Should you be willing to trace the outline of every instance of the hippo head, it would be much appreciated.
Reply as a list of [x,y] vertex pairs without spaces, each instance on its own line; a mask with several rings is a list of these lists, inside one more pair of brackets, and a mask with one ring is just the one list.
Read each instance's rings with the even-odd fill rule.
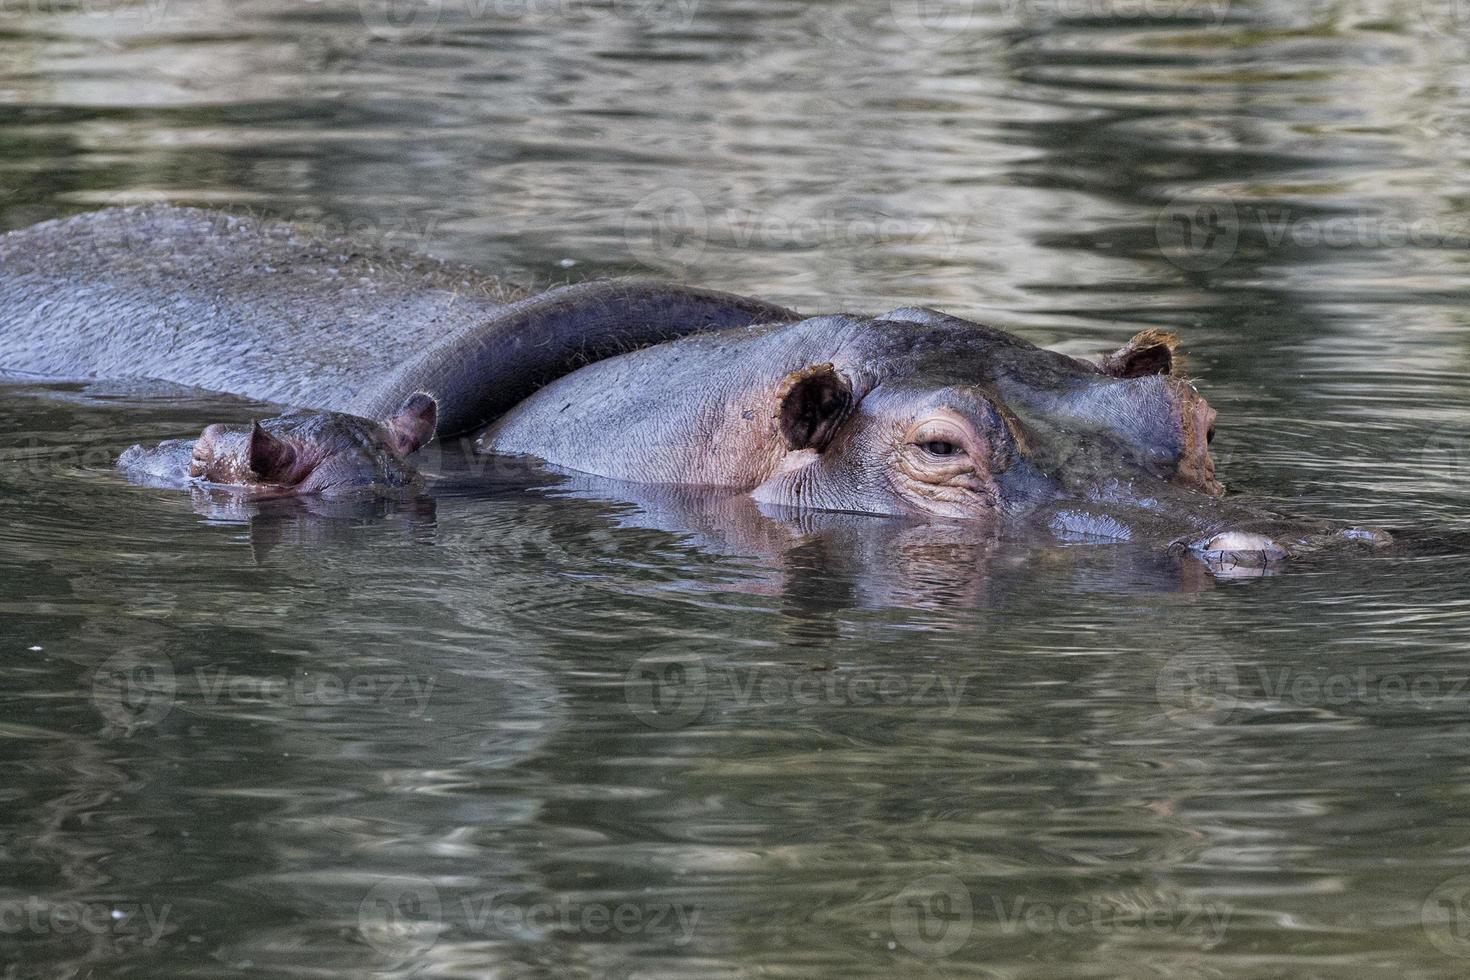
[[771,505],[964,520],[1022,516],[1065,539],[1153,540],[1220,566],[1263,566],[1281,558],[1341,542],[1384,543],[1383,532],[1289,520],[1226,500],[1210,451],[1217,414],[1182,373],[1175,337],[1150,329],[1093,363],[1046,350],[999,330],[922,309],[900,309],[870,321],[841,317],[848,339],[830,350],[832,358],[791,372],[776,388],[774,418],[786,451],[771,476],[753,490],[756,500]]
[[156,481],[193,483],[242,489],[256,496],[282,496],[338,493],[373,488],[390,488],[408,486],[418,475],[406,457],[434,437],[438,407],[432,397],[422,392],[409,396],[392,417],[381,422],[336,412],[304,411],[242,425],[212,424],[195,440],[168,440],[150,451],[136,445],[124,453],[117,463],[123,470]]

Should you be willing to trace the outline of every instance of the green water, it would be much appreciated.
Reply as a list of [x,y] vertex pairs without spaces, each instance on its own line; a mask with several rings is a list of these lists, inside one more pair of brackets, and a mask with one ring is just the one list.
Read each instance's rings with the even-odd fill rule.
[[1003,0],[970,4],[447,0],[437,4],[0,0],[0,228],[115,203],[163,199],[327,226],[473,263],[528,285],[618,273],[678,278],[817,312],[933,305],[1080,355],[1108,349],[1145,325],[1178,330],[1199,386],[1219,411],[1219,474],[1234,491],[1286,501],[1295,511],[1395,528],[1404,546],[1373,558],[1306,563],[1262,580],[1218,580],[1144,550],[1102,545],[1024,552],[879,520],[829,518],[794,525],[662,504],[505,465],[477,475],[447,452],[431,497],[365,511],[293,504],[254,508],[126,485],[108,464],[133,441],[183,436],[253,409],[231,399],[128,385],[0,388],[0,977],[547,977],[1440,978],[1470,973],[1470,214],[1470,9],[1453,1]]

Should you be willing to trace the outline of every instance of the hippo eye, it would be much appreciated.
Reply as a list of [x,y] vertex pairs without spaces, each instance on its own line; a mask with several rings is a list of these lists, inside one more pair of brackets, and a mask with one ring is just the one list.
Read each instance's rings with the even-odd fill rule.
[[932,440],[923,443],[922,448],[931,455],[938,457],[947,457],[952,456],[959,452],[959,447],[955,444],[951,442],[940,440]]

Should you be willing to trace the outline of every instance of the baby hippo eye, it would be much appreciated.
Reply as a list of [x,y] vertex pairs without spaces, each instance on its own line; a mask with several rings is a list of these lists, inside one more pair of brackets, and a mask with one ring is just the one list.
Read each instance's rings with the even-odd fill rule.
[[922,443],[922,448],[931,455],[938,457],[948,457],[954,455],[959,452],[959,447],[954,443],[942,440],[932,440]]

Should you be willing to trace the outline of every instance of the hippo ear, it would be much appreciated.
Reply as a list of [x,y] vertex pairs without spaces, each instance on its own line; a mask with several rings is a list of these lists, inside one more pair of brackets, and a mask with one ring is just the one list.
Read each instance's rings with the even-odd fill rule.
[[269,433],[256,420],[252,425],[248,449],[250,468],[263,483],[287,483],[296,461],[296,454],[290,445]]
[[1182,357],[1178,351],[1178,338],[1172,333],[1155,329],[1148,329],[1137,334],[1119,350],[1102,358],[1101,367],[1103,373],[1118,378],[1133,378],[1154,375],[1176,374],[1182,363]]
[[812,449],[821,452],[830,441],[848,412],[852,399],[851,385],[836,370],[830,362],[792,373],[784,380],[777,416],[781,433],[788,447],[793,450]]
[[424,392],[417,392],[406,398],[393,417],[384,423],[392,446],[401,455],[407,455],[429,442],[435,434],[437,423],[437,403],[433,397]]

